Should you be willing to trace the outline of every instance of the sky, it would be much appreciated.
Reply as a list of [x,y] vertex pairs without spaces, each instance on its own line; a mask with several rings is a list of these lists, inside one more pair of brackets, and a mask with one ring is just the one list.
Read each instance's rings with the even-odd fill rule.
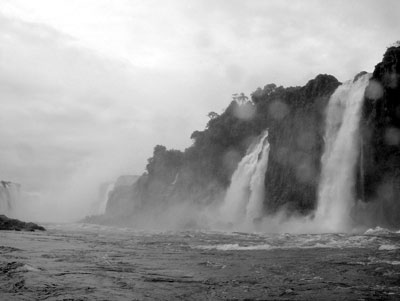
[[168,147],[182,150],[191,145],[191,132],[205,128],[210,110],[221,113],[231,100],[232,94],[243,92],[248,95],[258,87],[271,83],[286,86],[303,85],[320,73],[332,74],[343,82],[363,70],[371,72],[388,46],[400,39],[400,0],[290,0],[189,0],[0,0],[0,179],[21,183],[32,207],[37,207],[36,218],[40,219],[41,206],[53,207],[52,216],[60,219],[77,218],[88,213],[97,196],[100,183],[114,180],[121,174],[142,174],[155,145],[162,144]]

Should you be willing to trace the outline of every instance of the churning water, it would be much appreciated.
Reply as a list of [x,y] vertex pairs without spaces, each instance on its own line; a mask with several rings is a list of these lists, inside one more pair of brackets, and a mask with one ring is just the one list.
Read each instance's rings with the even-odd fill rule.
[[342,234],[305,234],[301,235],[204,231],[160,232],[143,232],[128,229],[81,224],[61,225],[48,224],[46,232],[24,232],[6,231],[0,232],[0,300],[217,300],[236,299],[289,300],[336,300],[340,299],[395,300],[400,298],[399,278],[400,270],[399,252],[400,248],[400,234],[383,229],[372,229],[363,234],[356,235]]

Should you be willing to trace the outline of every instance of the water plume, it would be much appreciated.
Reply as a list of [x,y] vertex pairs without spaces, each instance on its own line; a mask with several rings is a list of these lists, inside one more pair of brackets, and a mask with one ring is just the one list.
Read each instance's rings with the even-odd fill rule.
[[2,214],[6,215],[10,217],[14,217],[16,209],[17,203],[20,197],[20,185],[15,183],[4,181],[0,181],[0,214]]
[[268,158],[270,147],[269,143],[267,139],[269,131],[265,131],[260,137],[257,142],[250,147],[247,153],[239,163],[237,168],[232,176],[231,183],[228,189],[223,203],[221,209],[222,221],[236,225],[244,223],[248,225],[253,223],[253,221],[261,217],[263,205],[265,188],[264,180],[266,171],[268,166]]
[[350,212],[355,200],[355,193],[356,165],[359,154],[359,126],[361,114],[361,109],[364,98],[364,93],[369,81],[370,75],[366,74],[353,81],[349,81],[340,86],[331,97],[328,105],[326,121],[325,142],[325,147],[322,159],[322,165],[321,176],[318,195],[318,206],[315,216],[315,221],[326,231],[347,231],[351,225]]
[[107,203],[109,199],[111,193],[114,189],[115,185],[115,183],[111,182],[113,183],[105,183],[102,185],[101,185],[99,193],[100,203],[97,209],[97,214],[104,214],[106,213]]

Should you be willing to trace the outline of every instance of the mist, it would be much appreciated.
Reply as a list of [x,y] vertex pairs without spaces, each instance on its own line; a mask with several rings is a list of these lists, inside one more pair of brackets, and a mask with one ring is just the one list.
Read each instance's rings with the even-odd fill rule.
[[[372,68],[380,58],[382,50],[396,39],[399,22],[394,9],[380,8],[378,1],[356,2],[354,6],[340,5],[340,1],[328,8],[315,1],[299,2],[289,7],[285,1],[254,1],[252,5],[239,1],[199,1],[188,4],[184,1],[173,1],[168,4],[159,1],[144,3],[136,1],[70,3],[66,1],[36,1],[34,5],[28,1],[4,1],[0,10],[1,42],[0,59],[0,94],[2,105],[0,112],[0,179],[22,184],[18,217],[37,221],[75,221],[93,213],[93,206],[97,201],[100,183],[115,181],[122,174],[142,175],[155,145],[162,144],[171,149],[183,150],[192,144],[191,135],[195,130],[205,128],[210,110],[221,114],[232,99],[232,94],[242,92],[248,95],[258,87],[273,82],[288,86],[304,85],[308,80],[320,73],[333,73],[341,80],[346,80],[361,69]],[[345,17],[359,10],[361,5],[364,13],[357,20]],[[235,155],[229,165],[236,166],[238,159]],[[375,20],[379,28],[372,27],[371,19]],[[349,43],[357,35],[358,44]],[[391,6],[398,6],[397,1],[391,1]],[[379,34],[384,27],[385,35]],[[363,59],[358,55],[363,52]]]

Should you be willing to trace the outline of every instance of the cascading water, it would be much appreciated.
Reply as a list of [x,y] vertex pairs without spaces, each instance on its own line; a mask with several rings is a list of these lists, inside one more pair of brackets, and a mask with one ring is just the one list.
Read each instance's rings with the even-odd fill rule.
[[105,214],[106,212],[107,204],[110,194],[114,189],[115,185],[115,183],[108,183],[107,186],[106,190],[105,190],[103,195],[101,195],[101,202],[99,207],[98,210],[97,214]]
[[324,231],[331,231],[335,232],[348,230],[350,223],[350,211],[355,199],[354,191],[355,189],[356,165],[359,154],[359,126],[361,113],[361,109],[364,98],[364,93],[369,81],[370,75],[366,74],[361,76],[355,81],[350,81],[345,83],[338,88],[330,98],[327,113],[325,138],[325,147],[322,159],[321,179],[319,184],[318,205],[315,217],[315,221],[322,227]]
[[0,181],[0,214],[2,214],[13,217],[15,214],[16,204],[19,198],[20,190],[20,186],[21,185],[10,182],[4,181]]
[[227,191],[225,199],[221,209],[222,219],[226,222],[235,224],[244,222],[252,224],[254,220],[262,216],[262,208],[264,197],[264,181],[268,163],[268,158],[270,146],[267,139],[269,131],[265,131],[256,144],[250,147],[246,155],[240,162],[236,170],[232,176],[231,184]]

